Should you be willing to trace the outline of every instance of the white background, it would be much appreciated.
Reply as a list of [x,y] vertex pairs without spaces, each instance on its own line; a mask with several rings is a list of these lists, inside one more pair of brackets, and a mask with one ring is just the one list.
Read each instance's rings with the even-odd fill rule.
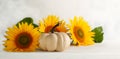
[[[120,0],[0,0],[0,59],[9,59],[7,58],[16,59],[20,58],[24,59],[29,58],[34,58],[39,59],[37,58],[45,59],[45,58],[59,59],[63,58],[66,59],[78,58],[87,59],[89,58],[94,59],[99,58],[97,59],[105,58],[114,59],[112,58],[119,59],[120,57],[119,58],[120,42],[120,38],[119,40],[120,34],[120,13]],[[38,21],[43,18],[51,14],[59,16],[60,18],[65,20],[68,24],[69,23],[69,19],[73,19],[74,16],[83,16],[86,21],[90,24],[92,28],[99,26],[103,26],[104,32],[104,39],[103,43],[99,44],[95,44],[94,46],[84,47],[71,47],[67,50],[63,52],[44,52],[38,51],[40,52],[26,53],[11,53],[3,51],[3,45],[2,47],[3,42],[1,41],[5,40],[4,35],[5,32],[7,28],[12,26],[25,17],[32,17],[37,24],[39,23]]]

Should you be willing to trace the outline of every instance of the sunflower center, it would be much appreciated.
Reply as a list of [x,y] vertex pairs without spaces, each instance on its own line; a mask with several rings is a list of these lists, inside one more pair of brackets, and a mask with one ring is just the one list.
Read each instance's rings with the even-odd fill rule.
[[54,27],[52,26],[47,26],[45,29],[46,34],[47,33],[51,31],[50,30]]
[[75,36],[78,41],[83,42],[84,40],[84,32],[82,31],[83,30],[78,27],[74,27],[73,31]]
[[16,39],[16,43],[17,47],[22,48],[27,48],[31,45],[32,41],[32,39],[31,35],[25,32],[23,33],[19,33],[21,34],[17,35]]
[[83,38],[84,35],[82,30],[79,29],[77,32],[78,36],[82,38]]
[[29,37],[25,36],[21,36],[18,40],[21,45],[26,45],[29,41]]
[[[45,29],[46,34],[47,33],[51,31],[50,30],[55,26],[47,26]],[[60,32],[60,29],[59,31],[56,27],[54,31],[59,32]]]

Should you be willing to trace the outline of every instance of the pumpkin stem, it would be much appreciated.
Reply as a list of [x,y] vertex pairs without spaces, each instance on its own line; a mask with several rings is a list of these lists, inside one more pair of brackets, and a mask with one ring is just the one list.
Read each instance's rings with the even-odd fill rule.
[[51,30],[51,31],[49,32],[54,33],[56,27],[60,25],[59,21]]

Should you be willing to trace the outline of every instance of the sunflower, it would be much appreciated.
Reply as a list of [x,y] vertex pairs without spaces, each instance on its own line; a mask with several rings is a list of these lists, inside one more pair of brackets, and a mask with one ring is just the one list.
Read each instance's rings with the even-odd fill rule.
[[84,20],[82,17],[74,17],[74,19],[72,20],[70,20],[70,24],[68,26],[70,30],[71,36],[71,37],[73,40],[73,44],[77,44],[79,46],[80,45],[85,46],[94,44],[94,40],[93,42],[94,39],[92,37],[94,36],[94,32],[89,31],[91,30],[91,29],[87,22],[85,21]]
[[[44,21],[40,21],[39,30],[41,32],[45,32],[46,33],[50,32],[51,29],[59,22],[60,22],[59,19],[59,17],[51,15],[50,15],[46,18],[42,20]],[[67,30],[65,26],[66,25],[64,21],[62,20],[60,25],[57,27],[56,27],[55,31],[58,32],[67,32]]]
[[38,43],[38,39],[40,34],[38,30],[38,28],[33,28],[35,27],[31,24],[28,25],[28,23],[21,23],[20,25],[20,22],[18,26],[14,25],[12,28],[8,28],[8,30],[6,32],[5,38],[8,40],[4,41],[6,43],[2,44],[6,47],[3,49],[7,51],[18,52],[28,52],[35,51],[35,50],[38,46],[37,47]]

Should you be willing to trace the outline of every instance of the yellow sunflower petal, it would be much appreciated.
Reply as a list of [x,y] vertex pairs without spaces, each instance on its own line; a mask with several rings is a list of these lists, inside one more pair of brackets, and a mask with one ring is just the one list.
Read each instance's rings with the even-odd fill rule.
[[45,27],[42,21],[40,21],[39,26],[39,30],[40,32],[44,32],[45,31]]
[[[49,15],[48,17],[43,19],[44,21],[45,22],[40,21],[39,27],[39,31],[42,32],[46,32],[46,33],[50,32],[50,31],[59,21],[59,17],[53,15]],[[55,29],[57,32],[67,32],[67,30],[65,26],[67,25],[65,24],[67,23],[63,22]]]
[[92,37],[94,36],[94,32],[89,31],[91,30],[91,29],[87,22],[82,18],[84,17],[77,17],[75,16],[73,20],[70,20],[70,24],[68,26],[70,30],[71,35],[72,33],[71,37],[73,40],[73,44],[76,44],[77,42],[78,46],[80,45],[85,46],[94,44],[94,40],[93,42],[94,39]]
[[35,50],[37,47],[38,43],[38,39],[40,35],[40,33],[39,33],[37,28],[33,28],[35,27],[31,24],[28,25],[28,23],[22,23],[20,24],[19,22],[18,28],[15,24],[12,28],[8,28],[8,32],[7,30],[6,33],[5,38],[7,39],[3,45],[5,46],[4,50],[9,51],[18,52],[16,51],[22,52],[35,51]]

